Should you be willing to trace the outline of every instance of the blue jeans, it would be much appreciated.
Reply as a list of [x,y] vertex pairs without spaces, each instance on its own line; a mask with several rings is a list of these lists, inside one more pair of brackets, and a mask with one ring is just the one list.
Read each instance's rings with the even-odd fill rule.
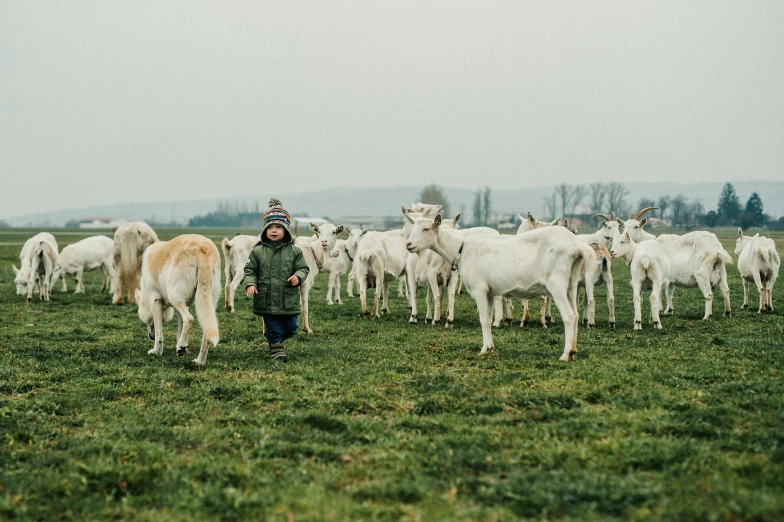
[[298,315],[262,314],[266,329],[265,336],[270,345],[280,343],[291,337],[297,333],[298,325]]

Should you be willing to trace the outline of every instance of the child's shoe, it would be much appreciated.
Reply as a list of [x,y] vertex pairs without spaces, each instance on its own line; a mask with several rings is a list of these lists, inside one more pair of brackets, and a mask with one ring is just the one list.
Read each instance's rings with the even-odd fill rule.
[[274,344],[270,344],[269,348],[270,350],[270,355],[273,361],[278,361],[285,362],[287,359],[285,352],[283,343],[276,343]]

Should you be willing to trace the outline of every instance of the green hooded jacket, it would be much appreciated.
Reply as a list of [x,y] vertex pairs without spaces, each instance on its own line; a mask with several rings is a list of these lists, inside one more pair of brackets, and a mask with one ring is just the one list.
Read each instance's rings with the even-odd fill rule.
[[[245,288],[255,285],[259,293],[254,296],[253,313],[257,315],[267,314],[290,315],[298,315],[300,312],[300,284],[308,277],[309,269],[301,250],[289,241],[284,240],[275,242],[263,242],[255,247],[251,252],[244,269],[245,276],[244,281]],[[299,276],[300,282],[299,286],[292,286],[287,279],[293,275]]]

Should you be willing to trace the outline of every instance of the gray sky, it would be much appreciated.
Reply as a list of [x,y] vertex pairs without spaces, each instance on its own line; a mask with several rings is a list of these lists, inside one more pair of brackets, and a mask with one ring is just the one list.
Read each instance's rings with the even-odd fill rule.
[[662,181],[685,182],[784,179],[784,1],[659,1],[469,2],[451,1],[337,2],[57,1],[0,0],[0,217],[101,203],[162,201],[285,193],[353,185],[376,187],[426,185],[504,188],[601,181]]

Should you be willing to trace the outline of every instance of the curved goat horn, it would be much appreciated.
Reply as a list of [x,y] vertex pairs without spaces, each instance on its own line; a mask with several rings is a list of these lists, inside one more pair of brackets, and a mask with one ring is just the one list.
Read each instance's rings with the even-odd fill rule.
[[639,220],[642,215],[647,212],[652,210],[656,210],[659,208],[657,207],[646,207],[638,212],[635,218],[637,220]]
[[627,219],[631,220],[632,218],[633,220],[633,208],[630,208],[629,214]]
[[603,220],[610,221],[610,217],[605,214],[594,214],[593,218],[594,217],[601,217],[605,219]]

